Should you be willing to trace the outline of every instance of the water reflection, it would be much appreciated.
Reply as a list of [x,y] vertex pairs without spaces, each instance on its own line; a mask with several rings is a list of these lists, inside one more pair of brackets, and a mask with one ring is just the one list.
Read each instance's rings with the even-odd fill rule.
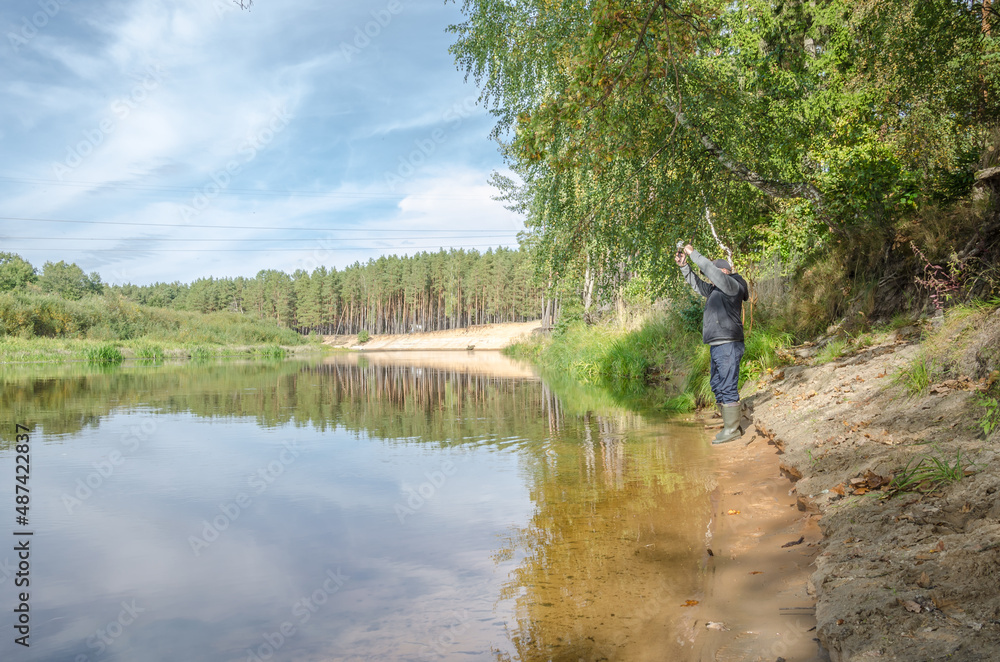
[[[599,392],[540,381],[525,369],[495,355],[370,355],[334,356],[319,362],[134,365],[98,372],[82,366],[6,367],[0,373],[0,404],[13,420],[33,427],[32,524],[35,531],[32,660],[228,660],[643,659],[656,645],[657,659],[682,659],[687,628],[679,604],[697,594],[707,509],[704,448],[688,430],[626,411]],[[2,429],[1,475],[13,475],[12,424]],[[11,632],[9,611],[0,626]]]

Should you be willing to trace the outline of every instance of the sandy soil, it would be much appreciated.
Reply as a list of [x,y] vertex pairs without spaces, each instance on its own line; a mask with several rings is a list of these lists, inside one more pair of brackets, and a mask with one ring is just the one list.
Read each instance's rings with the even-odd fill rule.
[[[833,662],[872,660],[1000,660],[1000,523],[1000,466],[996,461],[1000,431],[987,438],[976,422],[984,413],[976,398],[1000,351],[1000,314],[998,310],[990,318],[944,332],[944,340],[957,346],[950,372],[961,376],[932,385],[927,394],[910,397],[892,378],[924,351],[913,338],[928,330],[903,330],[881,344],[819,366],[809,359],[779,371],[748,398],[755,408],[755,425],[738,444],[776,447],[782,471],[796,481],[793,492],[801,512],[818,514],[823,538],[811,580],[816,596],[816,635]],[[907,465],[931,457],[967,468],[962,480],[943,486],[889,496],[887,481]],[[774,654],[728,658],[721,655],[711,659],[809,659]],[[762,587],[769,596],[782,587]]]
[[[811,592],[810,577],[821,539],[817,514],[799,511],[790,480],[782,474],[775,448],[750,432],[742,439],[712,448],[718,457],[717,486],[713,495],[713,520],[707,535],[708,578],[705,597],[699,608],[694,660],[728,662],[789,660],[798,662],[827,661],[816,640],[815,600]],[[715,428],[705,435],[715,436]]]
[[357,335],[324,335],[324,344],[356,350],[475,350],[498,350],[522,338],[527,338],[536,329],[540,328],[540,321],[532,322],[481,325],[460,329],[396,335],[373,335],[369,341],[362,345],[357,343]]

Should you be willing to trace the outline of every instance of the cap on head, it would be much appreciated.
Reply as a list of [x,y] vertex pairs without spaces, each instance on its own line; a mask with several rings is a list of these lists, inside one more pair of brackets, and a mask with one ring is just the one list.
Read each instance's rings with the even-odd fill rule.
[[713,261],[713,265],[720,269],[726,269],[732,271],[732,266],[727,260],[723,259],[718,259]]

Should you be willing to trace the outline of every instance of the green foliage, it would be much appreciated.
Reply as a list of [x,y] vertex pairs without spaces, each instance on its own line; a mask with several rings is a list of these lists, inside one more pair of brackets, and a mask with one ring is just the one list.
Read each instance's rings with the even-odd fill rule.
[[[675,311],[665,315],[651,315],[636,329],[629,331],[611,324],[587,325],[580,321],[568,325],[563,333],[547,339],[533,338],[504,350],[506,355],[528,360],[540,367],[545,374],[567,375],[582,383],[606,387],[617,397],[670,413],[684,412],[715,403],[710,384],[710,349],[701,343],[700,332],[689,331],[681,314]],[[787,361],[787,354],[780,351],[790,346],[791,334],[774,329],[759,326],[746,336],[746,350],[741,367],[741,382],[752,380]]]
[[36,281],[37,277],[35,270],[30,263],[17,254],[0,252],[0,292],[18,289]]
[[371,338],[371,336],[367,330],[363,329],[358,332],[357,339],[358,344],[364,344],[368,342]]
[[[647,277],[657,295],[674,287],[673,243],[680,237],[701,246],[715,244],[704,217],[711,212],[723,241],[737,250],[736,260],[776,254],[791,266],[840,242],[863,261],[892,247],[899,222],[924,205],[965,195],[987,134],[1000,115],[1000,49],[982,2],[914,0],[800,2],[671,0],[646,4],[604,0],[592,3],[554,3],[543,1],[463,0],[464,22],[449,28],[457,38],[451,50],[459,67],[475,79],[499,120],[495,130],[515,178],[494,178],[503,200],[527,218],[526,243],[536,252],[538,271],[558,280],[590,272],[607,288],[618,289],[631,272]],[[849,288],[826,304],[835,317]],[[858,266],[852,264],[845,278],[853,279]]]
[[283,347],[276,345],[270,345],[257,348],[253,351],[255,355],[261,358],[274,360],[278,360],[286,358],[287,352]]
[[108,344],[103,344],[86,349],[86,358],[88,363],[97,364],[119,364],[123,362],[124,357],[119,348],[114,345]]
[[135,358],[148,361],[162,361],[165,355],[164,348],[160,345],[142,341],[138,341],[133,346],[133,350]]
[[600,384],[601,362],[614,333],[612,329],[603,325],[590,326],[580,320],[565,326],[560,334],[553,333],[552,342],[546,345],[540,356],[540,365],[546,371],[566,374],[584,384]]
[[911,364],[900,369],[894,376],[894,382],[902,386],[910,396],[915,396],[923,394],[927,392],[933,380],[935,370],[931,362],[926,357],[918,357]]
[[65,299],[78,300],[88,294],[99,294],[104,290],[99,274],[93,273],[87,276],[81,268],[74,263],[67,264],[64,260],[56,263],[46,262],[43,266],[42,274],[38,280],[39,285],[44,292],[57,294]]
[[682,297],[680,305],[675,305],[675,309],[680,320],[682,328],[687,332],[700,335],[702,332],[702,327],[705,302],[702,298],[696,296],[688,289]]
[[979,419],[978,424],[986,436],[991,435],[995,430],[1000,429],[1000,392],[1000,388],[993,387],[989,392],[979,394],[977,401],[980,406],[984,408],[984,415]]
[[711,359],[709,345],[699,345],[694,352],[692,361],[684,384],[682,388],[682,393],[687,394],[687,400],[693,404],[695,408],[711,405],[715,403],[715,398],[710,385],[710,377]]
[[204,362],[212,360],[216,358],[216,353],[210,348],[203,346],[194,346],[189,351],[189,357],[192,361],[199,362]]
[[915,205],[915,187],[903,183],[904,168],[890,146],[880,139],[871,127],[862,127],[859,132],[857,117],[845,117],[838,118],[833,127],[834,137],[818,139],[808,157],[817,164],[819,171],[816,177],[825,195],[824,209],[847,225],[868,229],[873,227],[883,231],[889,225],[891,208],[897,204],[911,208]]
[[835,339],[825,344],[816,355],[814,362],[817,366],[828,363],[842,356],[848,345],[847,339]]
[[498,248],[481,252],[474,250],[442,250],[436,253],[422,252],[412,256],[385,256],[362,263],[358,262],[342,270],[318,267],[310,273],[300,269],[290,275],[274,269],[261,270],[254,278],[201,278],[188,285],[179,283],[158,283],[146,286],[127,285],[110,288],[125,299],[134,303],[205,313],[236,312],[253,319],[265,319],[306,333],[355,334],[363,329],[371,333],[407,333],[417,328],[427,331],[489,323],[518,322],[540,318],[545,289],[537,280],[527,251]]
[[954,462],[943,456],[939,448],[935,448],[935,453],[925,454],[908,462],[900,471],[894,473],[893,477],[886,489],[886,495],[893,496],[904,493],[919,492],[924,493],[933,491],[948,484],[960,481],[966,475],[966,471],[970,465],[964,461],[960,449],[956,453]]
[[[67,300],[57,295],[25,292],[0,292],[0,337],[32,339],[44,338],[91,339],[109,342],[132,341],[135,347],[161,347],[167,343],[175,346],[199,344],[235,346],[276,345],[299,345],[305,342],[302,336],[290,329],[280,327],[272,321],[257,320],[235,313],[214,313],[206,315],[137,305],[115,294],[85,297],[77,301]],[[18,355],[28,356],[20,346],[16,351]]]
[[791,361],[790,355],[782,351],[790,348],[792,341],[792,335],[787,332],[764,326],[758,326],[746,335],[744,356],[741,361],[740,382],[744,383],[755,380],[772,370]]

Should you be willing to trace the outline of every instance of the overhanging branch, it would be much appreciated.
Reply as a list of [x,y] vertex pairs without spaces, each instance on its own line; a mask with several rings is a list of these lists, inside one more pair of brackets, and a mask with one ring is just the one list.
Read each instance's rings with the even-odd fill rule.
[[676,102],[664,95],[664,103],[673,114],[678,124],[696,136],[706,151],[714,157],[716,161],[742,181],[751,185],[771,197],[780,198],[800,198],[807,199],[819,204],[823,202],[822,193],[814,186],[807,182],[790,182],[767,179],[731,157],[709,137],[692,124]]

